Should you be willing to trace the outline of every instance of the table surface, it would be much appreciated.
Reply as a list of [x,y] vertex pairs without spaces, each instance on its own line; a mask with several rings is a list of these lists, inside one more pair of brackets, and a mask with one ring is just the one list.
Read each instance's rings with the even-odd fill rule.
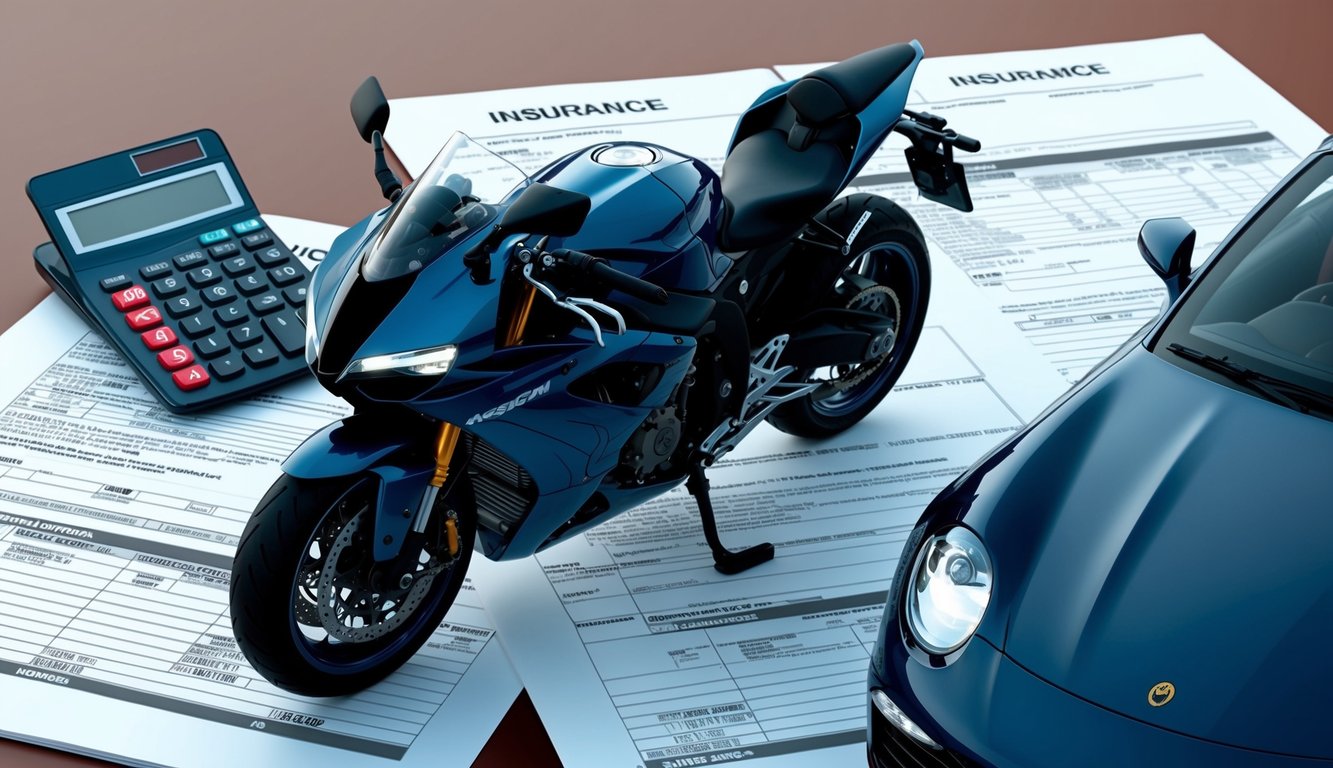
[[[1333,92],[1327,88],[1328,30],[1333,27],[1333,4],[1323,0],[1211,0],[1075,2],[1068,0],[1006,0],[1002,2],[865,0],[812,3],[799,0],[683,0],[652,4],[605,0],[490,0],[474,3],[404,0],[382,4],[297,0],[194,4],[125,0],[109,3],[38,0],[9,0],[0,37],[0,101],[5,107],[0,131],[0,247],[12,266],[0,283],[0,329],[6,329],[49,292],[30,265],[31,249],[47,237],[23,190],[27,179],[36,174],[174,134],[208,126],[223,135],[261,211],[349,225],[383,203],[370,172],[370,154],[353,129],[346,107],[351,93],[367,74],[377,74],[391,98],[535,85],[678,75],[836,59],[891,42],[918,37],[929,56],[1065,46],[1204,32],[1323,127],[1333,125]],[[525,692],[487,744],[477,766],[560,764]],[[91,766],[99,762],[0,739],[0,764],[11,766]],[[970,131],[984,138],[984,125]]]

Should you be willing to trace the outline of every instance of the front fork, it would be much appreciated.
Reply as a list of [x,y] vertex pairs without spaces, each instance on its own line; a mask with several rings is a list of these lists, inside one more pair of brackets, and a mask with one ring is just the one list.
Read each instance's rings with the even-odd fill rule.
[[[449,468],[462,431],[453,423],[441,422],[435,442],[435,469],[422,496],[411,530],[419,536],[425,532],[438,495],[448,478]],[[514,310],[502,336],[502,346],[509,347],[521,342],[536,294],[535,288],[528,284],[523,284]],[[456,519],[451,515],[444,522],[450,556],[457,557],[459,549],[459,539]]]
[[[424,492],[412,526],[413,532],[419,535],[424,533],[436,500],[440,491],[448,477],[449,466],[462,431],[455,425],[448,422],[441,422],[435,445],[435,470]],[[451,515],[445,520],[445,527],[449,552],[451,557],[457,557],[459,549],[459,539],[456,519]]]
[[[455,424],[441,421],[435,441],[435,467],[419,503],[411,528],[412,532],[419,536],[425,533],[438,495],[448,479],[449,469],[461,435],[461,430]],[[508,323],[501,333],[501,347],[514,346],[522,341],[537,292],[532,285],[525,283],[519,287],[520,292]],[[451,513],[444,523],[450,557],[457,557],[460,545],[456,518]]]

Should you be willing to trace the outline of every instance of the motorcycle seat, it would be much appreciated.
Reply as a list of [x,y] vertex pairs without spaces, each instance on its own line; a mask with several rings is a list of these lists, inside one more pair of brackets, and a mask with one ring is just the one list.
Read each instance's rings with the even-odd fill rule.
[[719,230],[719,245],[728,252],[742,251],[779,240],[793,233],[836,196],[846,178],[861,129],[857,116],[910,67],[917,53],[910,44],[897,44],[870,51],[814,72],[795,82],[784,94],[752,108],[739,122],[736,140],[724,163],[720,184],[726,212]]
[[792,232],[835,196],[847,172],[848,160],[838,148],[827,143],[815,143],[802,150],[794,150],[789,146],[787,134],[775,128],[755,133],[738,144],[727,158],[721,182],[722,194],[727,207],[727,214],[719,238],[726,251],[746,250],[778,239]]

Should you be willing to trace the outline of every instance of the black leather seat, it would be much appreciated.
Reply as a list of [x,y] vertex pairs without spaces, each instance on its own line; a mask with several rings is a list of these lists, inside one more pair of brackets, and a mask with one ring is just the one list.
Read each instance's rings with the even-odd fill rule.
[[722,180],[722,192],[729,209],[724,230],[724,250],[732,251],[749,249],[778,239],[794,230],[835,196],[849,164],[839,150],[828,144],[817,144],[801,152],[788,149],[786,133],[770,128],[755,134],[740,142],[728,157]]
[[915,49],[905,43],[872,50],[810,74],[793,84],[784,96],[754,108],[740,119],[736,141],[724,164],[720,185],[727,212],[719,233],[719,245],[728,252],[742,251],[779,240],[793,233],[836,196],[849,169],[861,125],[855,116],[880,95],[915,60]]

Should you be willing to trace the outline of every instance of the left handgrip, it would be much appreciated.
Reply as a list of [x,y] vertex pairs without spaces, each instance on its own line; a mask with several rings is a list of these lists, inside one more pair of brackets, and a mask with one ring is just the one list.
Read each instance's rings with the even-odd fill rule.
[[662,287],[623,272],[613,267],[604,260],[582,252],[565,249],[558,249],[550,253],[557,261],[566,263],[575,268],[585,272],[606,285],[642,300],[661,305],[667,304],[669,300],[667,292]]

